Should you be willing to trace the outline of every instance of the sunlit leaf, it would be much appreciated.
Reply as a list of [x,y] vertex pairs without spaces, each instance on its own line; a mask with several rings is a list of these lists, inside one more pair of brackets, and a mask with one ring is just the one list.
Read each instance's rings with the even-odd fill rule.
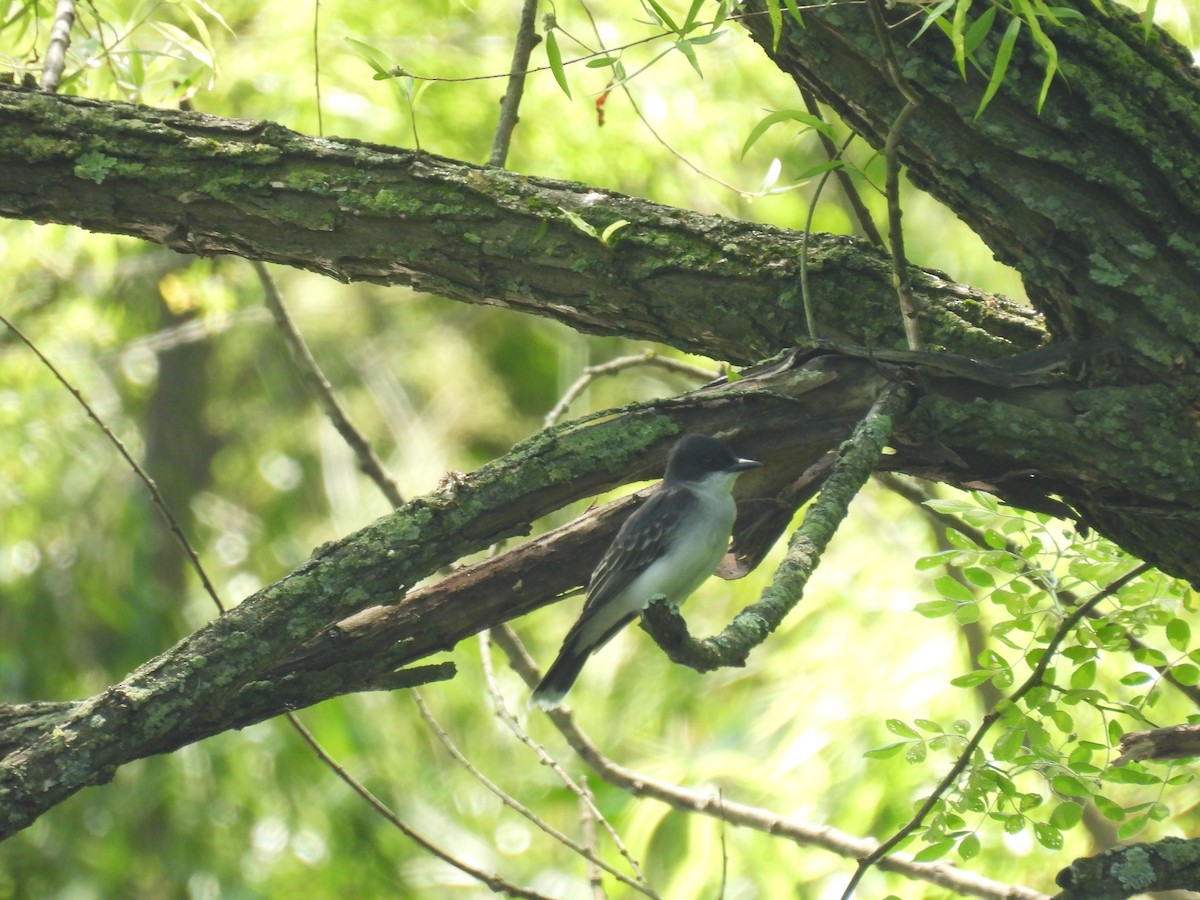
[[1050,817],[1050,824],[1062,830],[1069,830],[1081,821],[1083,813],[1083,806],[1074,802],[1065,802],[1058,805]]
[[772,30],[772,51],[777,50],[782,31],[782,17],[779,0],[765,0],[766,7]]
[[655,0],[643,0],[643,9],[648,7],[647,11],[652,13],[660,23],[662,23],[670,32],[681,33],[681,30],[663,6]]
[[676,41],[674,46],[685,56],[698,75],[702,78],[704,77],[691,41],[687,39],[681,38]]
[[553,76],[561,89],[570,100],[571,92],[568,84],[561,54],[555,32],[552,30],[545,33],[545,39],[547,58]]
[[1190,626],[1185,620],[1178,618],[1174,618],[1166,625],[1166,635],[1168,640],[1174,648],[1182,652],[1186,652],[1189,646],[1191,633]]
[[964,860],[969,860],[979,855],[981,848],[980,838],[973,833],[964,837],[960,842],[958,848],[958,855]]
[[794,121],[832,137],[833,133],[831,126],[816,116],[802,110],[786,109],[772,112],[759,121],[752,129],[740,153],[743,158],[746,154],[768,129],[779,123],[787,121]]
[[1022,20],[1014,16],[1009,23],[998,47],[989,82],[975,114],[975,120],[980,117],[999,89],[1003,82],[1022,24]]
[[1062,832],[1057,828],[1052,825],[1044,823],[1034,823],[1034,829],[1035,835],[1039,843],[1050,850],[1058,850],[1062,848],[1063,844],[1063,839]]

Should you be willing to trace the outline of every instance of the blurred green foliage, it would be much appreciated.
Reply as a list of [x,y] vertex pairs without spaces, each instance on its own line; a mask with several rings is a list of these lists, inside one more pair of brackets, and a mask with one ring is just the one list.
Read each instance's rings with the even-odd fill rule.
[[[979,723],[980,691],[948,684],[973,668],[961,627],[1002,625],[1021,613],[980,597],[1007,571],[1001,559],[963,561],[971,587],[947,588],[944,568],[913,568],[940,545],[921,513],[895,495],[873,488],[864,493],[789,623],[741,669],[702,677],[669,663],[633,628],[587,669],[573,697],[582,724],[617,761],[655,776],[859,835],[890,835],[948,766],[958,744],[920,723]],[[298,381],[244,260],[194,260],[129,240],[13,221],[0,226],[8,289],[0,305],[59,366],[155,477],[228,603],[287,573],[323,541],[346,534],[388,510]],[[486,159],[503,80],[454,80],[507,72],[517,4],[337,3],[313,4],[120,0],[80,5],[64,91],[278,122],[302,131],[412,146],[459,159]],[[110,785],[82,792],[0,847],[0,898],[490,897],[487,889],[418,850],[345,789],[286,726],[274,721],[122,768]],[[7,333],[0,333],[0,701],[74,699],[100,690],[211,618],[214,611],[138,482],[68,393]],[[769,112],[797,107],[795,89],[734,26],[693,49],[705,76],[698,77],[687,52],[669,52],[627,84],[653,135],[606,68],[570,63],[598,44],[583,6],[555,9],[569,100],[546,68],[531,75],[508,165],[713,213],[799,227],[814,184],[792,180],[823,160],[814,132],[797,121],[765,130],[742,159],[746,139]],[[530,433],[584,366],[642,348],[625,340],[585,338],[550,322],[415,294],[278,271],[285,300],[347,407],[410,496],[433,489],[447,470],[470,470]],[[503,807],[439,747],[405,694],[343,698],[301,714],[329,751],[408,821],[465,860],[555,896],[587,896],[584,864]],[[822,896],[849,875],[847,860],[628,796],[593,780],[597,799],[663,897],[717,896],[726,864],[725,897]],[[1047,874],[1093,845],[1069,810],[1071,756],[1086,740],[1108,747],[1110,717],[1085,697],[1079,715],[1037,745],[1047,753],[1011,777],[1043,802],[1009,832],[983,812],[946,810],[953,848],[989,877],[1049,886]],[[474,641],[452,651],[460,676],[423,692],[441,722],[477,766],[560,828],[579,833],[579,802],[492,717]],[[914,190],[905,202],[909,257],[984,288],[1020,295],[1020,282],[944,209]],[[1136,662],[1098,641],[1063,664],[1064,683],[1121,705],[1161,699],[1152,716],[1160,725],[1182,720],[1190,710]],[[1174,663],[1186,664],[1179,625],[1192,599],[1180,586],[1155,582],[1127,624]],[[36,72],[52,25],[52,2],[13,3],[0,21],[0,65]],[[672,48],[623,3],[591,6],[603,42],[632,73]],[[1116,806],[1146,806],[1143,837],[1176,832],[1171,813],[1197,803],[1195,786],[1103,785]],[[638,368],[589,387],[573,414],[685,390],[684,377]],[[711,633],[767,583],[771,560],[742,582],[709,582],[686,608],[695,632]],[[577,608],[569,601],[516,624],[538,658],[548,662]],[[849,209],[831,188],[817,209],[814,228],[853,233]],[[940,898],[946,892],[875,873],[863,891]],[[574,774],[582,768],[542,717],[528,726]],[[881,180],[879,160],[858,142],[849,157],[867,179]],[[517,709],[526,691],[496,652],[501,687]],[[1019,756],[1012,738],[984,743],[998,765]],[[1041,564],[1064,577],[1093,557],[1065,556]],[[361,51],[414,77],[379,80]],[[1021,679],[1023,648],[991,644]],[[1188,28],[1192,11],[1159,2],[1157,13]],[[900,736],[904,751],[881,760],[863,756]],[[1010,533],[1013,540],[1043,540],[1044,521]],[[867,204],[882,222],[883,199],[863,181]],[[1064,849],[1050,853],[1040,843],[1062,825]],[[680,23],[688,5],[664,4]]]

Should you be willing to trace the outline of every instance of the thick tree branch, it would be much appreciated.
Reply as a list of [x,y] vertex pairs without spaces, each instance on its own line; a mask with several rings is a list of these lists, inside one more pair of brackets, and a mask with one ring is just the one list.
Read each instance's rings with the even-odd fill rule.
[[[0,85],[0,215],[137,236],[187,253],[228,253],[317,271],[341,280],[407,285],[467,302],[501,305],[559,319],[577,330],[655,340],[717,358],[747,364],[797,342],[805,332],[799,287],[800,233],[671,208],[573,183],[538,179],[410,151],[346,140],[311,139],[276,125],[46,95]],[[867,346],[904,346],[899,317],[873,314],[893,295],[888,257],[852,238],[814,234],[809,244],[809,276],[819,319],[829,335],[847,334]],[[996,356],[1037,346],[1045,336],[1037,316],[1007,300],[948,282],[940,273],[912,270],[912,285],[924,307],[927,341],[972,356]],[[629,221],[608,246],[577,229],[564,210],[600,229],[620,218]]]
[[[1063,18],[1064,26],[1044,25],[1058,49],[1059,74],[1041,111],[1036,108],[1046,61],[1025,32],[1017,43],[1003,85],[982,116],[975,117],[988,80],[970,64],[961,78],[950,42],[933,27],[913,41],[924,17],[903,3],[886,12],[897,64],[919,104],[896,147],[911,181],[949,205],[1006,262],[1021,271],[1030,297],[1062,338],[1113,333],[1161,369],[1193,370],[1200,339],[1200,308],[1193,290],[1200,275],[1200,245],[1190,237],[1200,231],[1200,177],[1192,150],[1200,141],[1200,78],[1189,53],[1160,31],[1149,41],[1136,14],[1112,4],[1070,3],[1083,18]],[[865,4],[832,4],[805,11],[805,29],[786,18],[778,49],[762,0],[749,0],[744,23],[774,62],[803,88],[812,91],[876,148],[883,148],[907,99],[893,86],[893,76]],[[975,53],[985,72],[990,68],[1004,27],[997,26]]]
[[[823,477],[822,459],[845,439],[897,370],[879,360],[824,353],[783,355],[730,384],[720,381],[686,395],[546,431],[440,493],[415,500],[356,534],[319,548],[305,565],[250,598],[101,694],[61,708],[18,711],[0,734],[0,747],[14,748],[0,763],[0,836],[22,827],[82,786],[106,782],[120,764],[351,691],[389,689],[450,674],[446,668],[401,670],[482,630],[544,605],[583,583],[618,519],[609,509],[513,550],[514,554],[464,569],[436,585],[406,594],[407,588],[448,563],[510,535],[528,532],[529,523],[552,510],[627,480],[653,478],[676,435],[692,430],[735,437],[766,465],[740,479],[737,536],[726,574],[734,577],[754,567]],[[959,374],[950,376],[945,355],[926,354],[937,377],[923,376],[916,356],[906,355],[908,376],[951,391],[967,406],[994,387],[966,377],[979,365],[966,361]],[[1006,396],[1013,404],[1029,396],[1029,411],[1041,408],[1040,395],[1054,389],[1080,403],[1090,392],[1064,382],[1058,387],[1011,388]],[[926,459],[911,445],[903,451],[908,460]],[[90,748],[82,761],[74,748]]]
[[1200,841],[1169,837],[1154,843],[1141,843],[1113,849],[1095,857],[1079,859],[1058,874],[1055,882],[1064,889],[1054,900],[1119,900],[1149,892],[1194,889],[1200,882]]

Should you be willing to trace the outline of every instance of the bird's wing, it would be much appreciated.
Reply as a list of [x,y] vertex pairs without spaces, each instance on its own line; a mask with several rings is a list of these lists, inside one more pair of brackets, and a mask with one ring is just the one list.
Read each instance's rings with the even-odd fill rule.
[[699,501],[695,494],[686,488],[662,487],[626,520],[590,578],[581,618],[594,609],[601,607],[623,590],[652,563],[663,554],[681,529],[695,514]]

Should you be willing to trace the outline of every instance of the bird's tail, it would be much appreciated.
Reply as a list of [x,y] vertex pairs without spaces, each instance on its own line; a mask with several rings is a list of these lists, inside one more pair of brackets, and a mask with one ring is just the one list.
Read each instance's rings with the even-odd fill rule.
[[527,704],[530,708],[548,710],[557,708],[562,705],[566,695],[578,677],[586,661],[595,647],[581,646],[579,640],[569,640],[564,645],[556,659],[532,693]]
[[[589,656],[601,648],[622,629],[636,618],[638,613],[623,615],[614,622],[603,623],[605,616],[596,614],[594,609],[590,617],[585,608],[585,613],[570,630],[556,659],[531,695],[527,703],[527,707],[548,710],[560,707],[567,693],[575,682]],[[607,629],[598,635],[594,632],[607,623]]]

